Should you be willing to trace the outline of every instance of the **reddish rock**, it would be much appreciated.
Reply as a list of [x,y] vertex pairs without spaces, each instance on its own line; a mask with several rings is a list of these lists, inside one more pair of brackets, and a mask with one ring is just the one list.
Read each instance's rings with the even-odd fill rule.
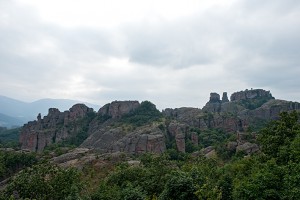
[[[77,135],[75,134],[82,129],[76,126],[82,126],[83,124],[76,124],[75,121],[79,120],[88,115],[89,112],[93,112],[93,109],[89,108],[83,104],[77,104],[72,107],[69,111],[61,112],[56,108],[49,108],[48,115],[41,119],[40,113],[37,117],[38,121],[29,122],[22,127],[20,135],[19,141],[21,145],[21,149],[27,149],[31,151],[35,151],[40,152],[47,146],[53,143],[58,142],[71,136]],[[69,124],[73,124],[71,128],[65,128]]]
[[192,143],[194,146],[198,146],[199,142],[198,144],[199,141],[198,140],[198,134],[196,132],[192,132],[191,135],[191,139]]
[[171,135],[171,137],[175,137],[176,145],[178,151],[181,152],[185,152],[185,136],[188,131],[188,126],[184,124],[180,124],[176,122],[171,122],[168,127],[168,130]]

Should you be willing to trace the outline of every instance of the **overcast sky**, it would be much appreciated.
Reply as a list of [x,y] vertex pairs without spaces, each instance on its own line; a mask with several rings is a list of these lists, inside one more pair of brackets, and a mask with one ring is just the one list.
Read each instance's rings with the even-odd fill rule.
[[78,0],[0,0],[0,94],[25,101],[32,101],[44,98],[63,98],[79,100],[101,105],[117,100],[150,100],[160,109],[171,107],[195,107],[202,108],[208,100],[210,92],[217,92],[221,95],[223,91],[227,91],[229,96],[232,92],[253,88],[261,88],[270,91],[277,98],[300,102],[300,0],[202,0]]

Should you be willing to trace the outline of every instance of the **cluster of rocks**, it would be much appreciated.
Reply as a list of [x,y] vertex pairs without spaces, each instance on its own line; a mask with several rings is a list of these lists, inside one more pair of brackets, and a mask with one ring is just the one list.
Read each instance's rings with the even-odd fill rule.
[[21,149],[40,152],[47,146],[53,143],[59,142],[69,137],[76,135],[77,132],[80,131],[83,124],[77,124],[76,122],[81,119],[85,117],[90,113],[94,113],[93,109],[88,107],[83,104],[76,104],[67,111],[61,112],[55,108],[50,108],[47,115],[42,119],[40,113],[37,117],[37,120],[29,122],[23,126],[20,134],[19,141],[21,145]]
[[210,98],[209,100],[203,108],[203,111],[212,112],[220,112],[221,110],[221,106],[224,102],[225,103],[229,102],[229,100],[227,96],[227,92],[223,92],[222,99],[221,101],[220,96],[218,93],[210,93]]
[[[112,153],[123,152],[133,154],[139,154],[148,152],[155,153],[163,153],[166,149],[166,142],[171,140],[175,142],[178,151],[185,152],[187,139],[196,147],[201,139],[196,132],[189,131],[194,127],[203,130],[214,128],[222,129],[229,133],[242,135],[249,126],[260,121],[275,119],[278,117],[280,112],[300,109],[299,103],[273,99],[271,92],[259,89],[254,90],[246,90],[241,92],[233,93],[229,100],[226,92],[223,93],[222,98],[216,93],[211,93],[209,100],[202,109],[185,107],[172,109],[168,108],[162,111],[163,116],[168,120],[164,123],[154,123],[132,129],[129,129],[121,124],[115,123],[125,115],[134,112],[141,104],[137,101],[115,101],[105,105],[96,113],[90,108],[82,104],[76,104],[70,110],[62,112],[54,108],[50,108],[48,115],[43,118],[39,113],[37,120],[28,123],[23,126],[20,137],[21,148],[31,151],[41,151],[47,146],[67,139],[79,133],[82,129],[83,122],[87,129],[88,138],[79,146],[84,149],[94,149],[102,153]],[[258,147],[253,144],[243,140],[239,139],[235,142],[228,143],[228,148],[232,148],[250,153],[257,151]],[[261,98],[271,98],[268,102],[253,110],[248,110],[237,102],[241,100]],[[212,148],[208,148],[201,153],[214,155]],[[82,120],[91,115],[92,113],[95,117],[93,119],[87,120]]]

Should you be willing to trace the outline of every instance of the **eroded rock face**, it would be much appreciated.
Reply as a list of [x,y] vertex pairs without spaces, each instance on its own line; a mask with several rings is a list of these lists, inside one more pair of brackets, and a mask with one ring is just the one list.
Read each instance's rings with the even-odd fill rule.
[[174,119],[182,123],[184,123],[190,126],[198,127],[206,125],[201,121],[199,119],[202,115],[203,117],[203,113],[201,109],[195,108],[185,107],[181,107],[183,108],[177,108],[173,109],[169,108],[166,109],[162,112],[164,116]]
[[250,154],[254,153],[260,150],[258,145],[253,143],[247,142],[245,142],[245,143],[238,146],[237,145],[236,151],[239,152],[237,151],[242,151],[249,155]]
[[220,95],[217,93],[210,93],[210,97],[209,102],[207,102],[205,106],[204,106],[202,110],[208,112],[220,112],[221,110],[221,103],[222,103],[220,99]]
[[262,89],[250,89],[252,90],[247,90],[233,93],[230,98],[232,102],[233,101],[238,101],[248,99],[252,99],[260,97],[264,97],[272,99],[273,98],[270,92]]
[[192,132],[191,135],[191,139],[192,143],[194,146],[198,146],[199,142],[199,138],[197,133],[196,132]]
[[188,126],[184,124],[182,124],[175,122],[171,122],[168,127],[168,130],[171,135],[171,137],[175,137],[176,145],[178,151],[181,152],[185,152],[185,138],[186,134],[188,131]]
[[114,102],[107,104],[101,108],[99,109],[98,114],[102,115],[103,116],[109,116],[113,118],[119,118],[126,114],[127,114],[133,111],[139,107],[140,105],[141,104],[137,101],[114,101]]
[[221,96],[217,93],[210,93],[210,98],[209,103],[220,103],[221,102],[220,97]]
[[159,153],[157,154],[163,153],[166,149],[164,133],[156,126],[144,126],[140,127],[133,131],[127,132],[120,127],[112,129],[101,129],[89,136],[86,141],[84,141],[81,147],[85,147],[97,149],[103,153],[107,153],[122,152],[133,154],[139,154],[148,152],[153,153]]
[[[67,138],[78,131],[82,127],[77,127],[83,124],[79,124],[76,126],[75,122],[93,112],[93,109],[89,108],[83,104],[75,104],[69,111],[61,112],[55,108],[50,108],[47,115],[42,119],[40,113],[38,116],[36,121],[29,122],[23,126],[20,135],[19,141],[22,149],[27,149],[27,150],[40,152],[47,146],[53,143],[58,142],[62,140]],[[67,129],[66,127],[71,124],[75,125],[71,128]]]
[[224,103],[229,102],[228,95],[227,97],[227,92],[223,92],[222,99],[222,101],[220,102]]
[[[192,140],[193,145],[197,146],[201,138],[198,138],[197,129],[200,131],[212,128],[217,128],[233,134],[246,132],[247,128],[251,125],[261,121],[277,119],[280,112],[300,109],[300,103],[273,99],[270,92],[262,90],[247,90],[242,92],[234,93],[232,97],[233,101],[228,101],[227,93],[223,92],[222,101],[219,94],[211,92],[209,101],[202,109],[185,107],[172,109],[168,108],[163,111],[166,120],[160,124],[150,124],[140,127],[131,127],[125,124],[119,119],[123,116],[136,110],[141,104],[136,101],[115,101],[102,107],[98,112],[97,116],[85,124],[87,132],[89,136],[81,145],[81,147],[95,149],[105,153],[123,152],[133,154],[138,154],[148,152],[157,153],[161,153],[165,151],[166,145],[165,141],[170,139],[176,142],[177,151],[185,152],[186,137]],[[53,143],[58,142],[75,135],[81,131],[82,125],[81,119],[88,116],[94,111],[82,104],[76,104],[69,111],[61,112],[57,109],[53,108],[49,109],[48,115],[43,118],[39,114],[36,121],[30,122],[23,127],[20,137],[20,141],[23,149],[27,149],[31,151],[41,151],[47,146]],[[248,109],[237,100],[256,98],[262,97],[272,98],[257,108]],[[255,146],[244,145],[246,141],[242,140],[242,133],[240,139],[236,144],[232,143],[227,147],[230,149],[239,147],[241,149],[246,148],[246,152],[251,152],[255,151]]]

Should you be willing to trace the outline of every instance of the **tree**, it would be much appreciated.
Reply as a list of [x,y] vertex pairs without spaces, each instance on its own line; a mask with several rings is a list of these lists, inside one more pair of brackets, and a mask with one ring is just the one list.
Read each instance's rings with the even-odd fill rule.
[[159,199],[164,200],[184,200],[188,199],[190,200],[197,199],[195,194],[195,187],[193,183],[193,179],[191,177],[188,173],[179,171],[175,171],[169,175],[169,178],[165,185],[164,191],[162,193],[159,198]]
[[[294,155],[299,155],[299,147],[295,147],[295,143],[299,143],[300,126],[298,120],[300,115],[296,111],[290,112],[292,113],[282,112],[280,115],[280,119],[271,123],[265,128],[261,131],[258,140],[262,146],[262,150],[265,154],[271,158],[276,158],[277,162],[283,164],[288,163],[291,158],[290,154],[292,151]],[[292,159],[297,159],[296,157]]]
[[250,174],[244,177],[239,179],[235,179],[233,194],[234,199],[241,200],[255,199],[259,199],[264,200],[262,199],[274,200],[281,199],[282,195],[283,181],[282,183],[283,177],[283,172],[282,167],[277,165],[274,159],[262,164],[258,164],[253,167]]
[[13,194],[17,193],[20,198],[24,198],[44,200],[53,199],[51,200],[68,199],[78,199],[82,186],[80,180],[80,176],[79,172],[75,169],[71,168],[67,169],[63,169],[55,165],[51,165],[50,163],[45,163],[47,164],[42,164],[33,166],[22,171],[17,175],[9,185],[5,193],[7,197]]

